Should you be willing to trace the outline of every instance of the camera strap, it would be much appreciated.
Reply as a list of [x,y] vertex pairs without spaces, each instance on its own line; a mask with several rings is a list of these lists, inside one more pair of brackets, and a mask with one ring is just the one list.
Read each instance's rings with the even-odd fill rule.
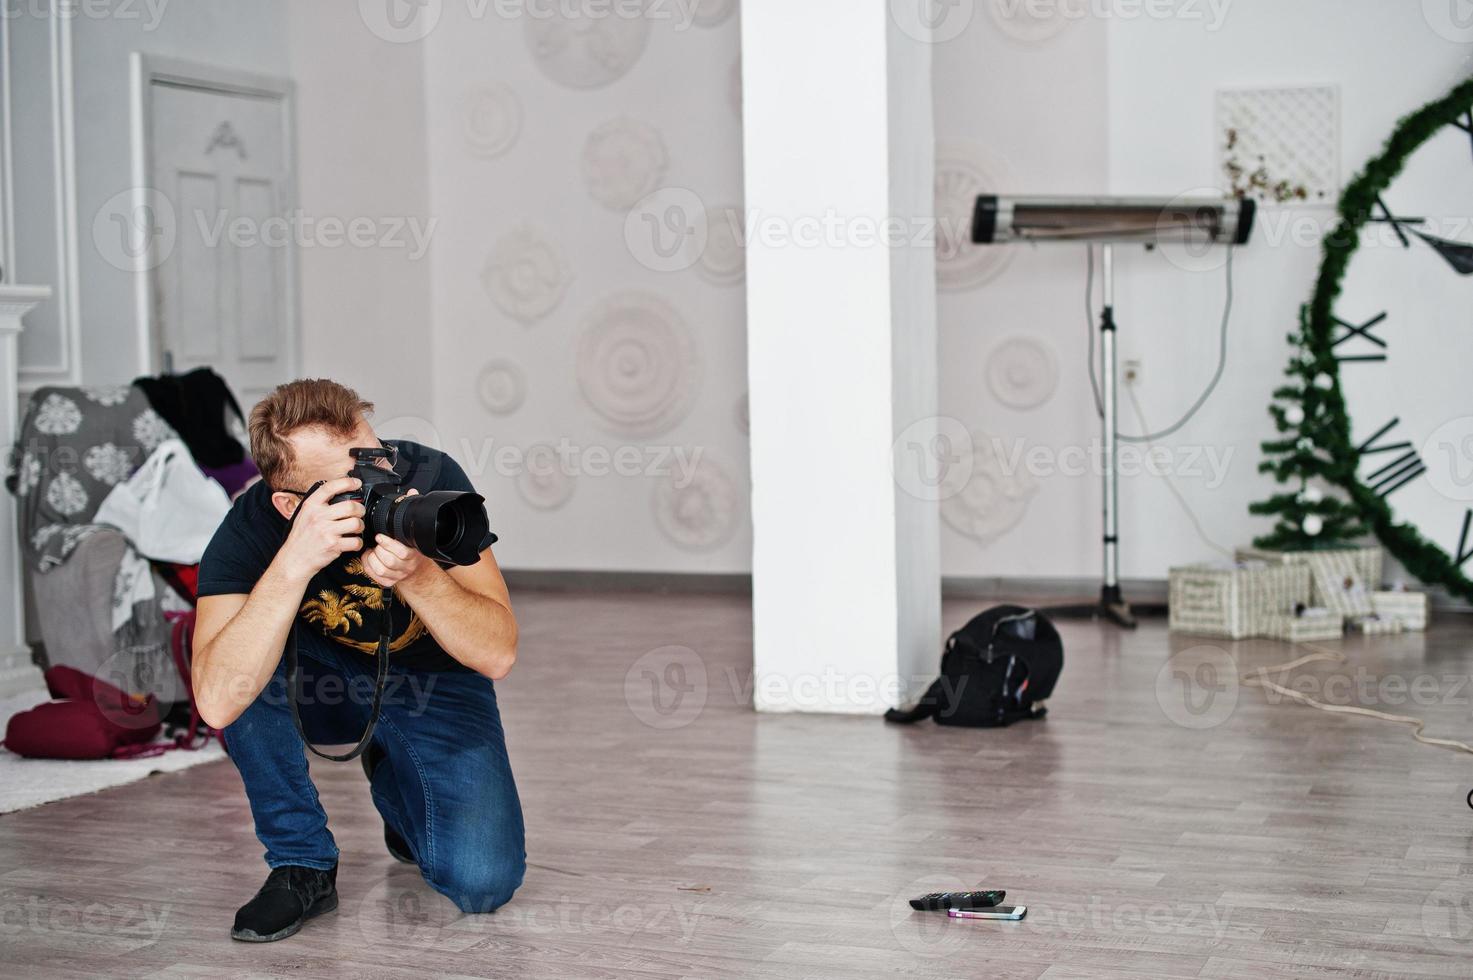
[[369,718],[362,736],[351,750],[343,754],[332,754],[321,751],[312,744],[305,732],[299,709],[302,683],[298,663],[296,633],[299,627],[294,620],[288,636],[285,652],[287,675],[287,696],[294,724],[306,748],[319,757],[336,762],[350,761],[360,755],[370,743],[381,713],[382,701],[388,677],[389,650],[391,639],[391,614],[393,602],[393,591],[386,588],[383,592],[383,605],[380,615],[380,628],[376,658],[377,673]]
[[[299,709],[301,698],[301,680],[297,652],[297,624],[295,615],[289,631],[284,653],[287,674],[286,693],[294,725],[306,748],[319,757],[336,762],[350,761],[360,755],[370,743],[380,716],[383,696],[387,682],[392,628],[393,590],[382,589],[382,604],[379,621],[379,634],[376,655],[376,679],[369,718],[362,736],[351,750],[343,754],[325,753],[314,746],[306,735]],[[308,498],[322,485],[320,480],[307,491]],[[294,522],[300,506],[288,522],[289,528]]]

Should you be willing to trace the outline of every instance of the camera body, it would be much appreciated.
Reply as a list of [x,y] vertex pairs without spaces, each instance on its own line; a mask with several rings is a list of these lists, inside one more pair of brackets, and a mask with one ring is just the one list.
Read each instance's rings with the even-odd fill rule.
[[365,507],[363,545],[370,548],[381,534],[422,552],[438,561],[462,566],[475,564],[479,559],[479,544],[490,528],[483,497],[473,492],[437,491],[421,494],[410,494],[398,473],[378,464],[382,460],[392,460],[394,452],[386,447],[356,447],[349,450],[356,464],[347,475],[359,479],[361,488],[335,495],[330,502],[357,501]]

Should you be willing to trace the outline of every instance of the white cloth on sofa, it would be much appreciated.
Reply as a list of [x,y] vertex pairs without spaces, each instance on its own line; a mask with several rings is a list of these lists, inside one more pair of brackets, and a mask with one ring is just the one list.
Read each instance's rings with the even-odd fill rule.
[[95,522],[118,527],[144,557],[159,561],[197,565],[216,529],[230,509],[230,501],[221,485],[200,470],[182,439],[169,439],[158,446],[138,470],[111,490],[93,518]]

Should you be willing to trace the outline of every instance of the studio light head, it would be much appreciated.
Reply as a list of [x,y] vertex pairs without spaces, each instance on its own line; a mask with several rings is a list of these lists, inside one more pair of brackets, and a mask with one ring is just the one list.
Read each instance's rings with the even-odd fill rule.
[[1194,245],[1244,245],[1250,237],[1256,205],[1252,199],[984,195],[976,198],[970,239],[976,244],[999,244],[1017,241],[1083,243],[1132,243],[1151,245],[1168,241]]

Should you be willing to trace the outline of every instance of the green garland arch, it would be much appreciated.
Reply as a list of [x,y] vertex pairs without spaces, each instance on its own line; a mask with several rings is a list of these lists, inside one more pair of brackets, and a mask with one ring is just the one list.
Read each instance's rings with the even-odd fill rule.
[[1324,425],[1315,427],[1315,444],[1330,457],[1314,456],[1317,475],[1346,491],[1382,544],[1417,578],[1426,584],[1440,584],[1456,595],[1473,602],[1473,583],[1453,560],[1410,525],[1396,522],[1385,499],[1361,484],[1356,475],[1360,454],[1350,437],[1350,425],[1340,387],[1338,364],[1332,352],[1333,306],[1341,291],[1344,274],[1359,244],[1360,231],[1370,217],[1377,199],[1400,173],[1409,157],[1439,130],[1473,108],[1473,78],[1456,86],[1445,96],[1401,119],[1379,157],[1372,160],[1344,191],[1337,209],[1341,220],[1323,241],[1323,258],[1314,294],[1301,313],[1306,348],[1312,359],[1309,369],[1334,378],[1333,388],[1323,394]]

